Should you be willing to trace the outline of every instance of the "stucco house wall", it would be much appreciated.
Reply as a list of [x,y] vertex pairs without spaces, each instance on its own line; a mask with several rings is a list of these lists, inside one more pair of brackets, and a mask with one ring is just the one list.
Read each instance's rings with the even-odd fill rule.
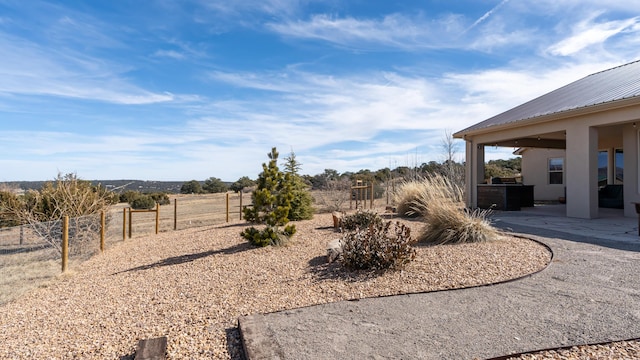
[[564,180],[562,184],[549,184],[549,170],[548,172],[549,159],[554,158],[562,158],[565,164],[565,151],[560,149],[550,149],[526,148],[521,151],[522,159],[522,173],[523,183],[527,185],[534,185],[534,199],[542,201],[556,201],[561,197],[565,197],[565,185],[566,177],[563,169],[563,178]]
[[[640,202],[640,171],[639,167],[640,129],[640,60],[593,74],[455,133],[453,137],[463,139],[466,143],[466,183],[467,205],[471,207],[477,206],[477,186],[484,178],[484,150],[486,146],[500,146],[520,148],[533,148],[543,152],[549,149],[564,151],[564,171],[562,192],[566,191],[566,213],[568,217],[589,218],[598,218],[598,192],[602,182],[599,178],[598,160],[599,152],[603,150],[609,151],[608,181],[615,181],[613,160],[616,149],[622,149],[624,156],[624,215],[636,217],[634,202]],[[540,189],[535,189],[536,197],[556,197],[560,194],[544,187],[541,177],[547,176],[546,155],[527,159],[523,157],[523,176],[525,184],[538,183]],[[545,171],[535,170],[530,173],[527,169],[527,160],[539,170],[544,161]]]

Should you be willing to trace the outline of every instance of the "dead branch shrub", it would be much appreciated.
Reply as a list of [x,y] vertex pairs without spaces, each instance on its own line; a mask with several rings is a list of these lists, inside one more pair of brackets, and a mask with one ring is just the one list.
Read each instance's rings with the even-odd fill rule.
[[350,179],[340,179],[338,180],[328,180],[324,186],[319,191],[315,192],[316,198],[316,202],[323,207],[326,212],[340,211],[349,200],[351,184]]
[[399,269],[415,259],[416,252],[412,245],[414,242],[410,235],[410,229],[401,223],[396,222],[390,235],[392,221],[371,223],[368,228],[359,229],[345,233],[341,241],[342,247],[341,263],[347,268],[351,270],[359,270],[370,269],[374,270],[395,269]]
[[461,187],[442,175],[435,175],[424,180],[421,185],[417,198],[412,204],[411,209],[414,213],[418,214],[424,219],[426,224],[418,236],[418,241],[433,244],[444,244],[478,242],[486,241],[496,237],[498,233],[488,220],[489,210],[478,209],[470,211],[465,208],[464,197],[464,191]]
[[[26,224],[44,241],[61,253],[60,241],[61,237],[61,219],[65,216],[70,217],[70,238],[75,238],[78,243],[91,241],[95,238],[100,225],[100,218],[96,216],[86,216],[98,214],[102,211],[107,209],[113,199],[112,194],[100,186],[92,186],[90,182],[81,180],[74,174],[67,174],[63,176],[59,174],[53,183],[47,182],[40,191],[29,191],[19,198],[20,202],[13,202],[6,210],[21,224]],[[76,249],[81,249],[80,245]]]
[[355,213],[343,216],[340,222],[340,226],[341,232],[345,232],[354,231],[367,228],[372,224],[377,226],[382,224],[383,220],[377,213],[369,211],[359,209]]

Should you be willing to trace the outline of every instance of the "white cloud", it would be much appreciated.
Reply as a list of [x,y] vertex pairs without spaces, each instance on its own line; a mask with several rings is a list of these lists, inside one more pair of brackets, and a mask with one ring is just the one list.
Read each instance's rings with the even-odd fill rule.
[[571,56],[591,46],[602,44],[612,37],[627,31],[636,32],[640,31],[639,23],[640,17],[635,17],[627,19],[602,22],[594,22],[596,15],[580,22],[573,27],[571,36],[560,41],[549,47],[548,52],[553,55],[566,56]]
[[225,15],[225,16],[246,14],[246,12],[251,12],[262,13],[279,16],[288,15],[292,15],[298,11],[303,3],[309,2],[310,1],[296,0],[257,0],[231,1],[223,1],[198,0],[201,6],[211,10]]
[[163,57],[172,58],[177,60],[181,60],[185,59],[185,55],[184,54],[174,50],[158,50],[152,54],[154,55],[152,56],[159,57]]
[[3,55],[0,59],[0,94],[5,93],[12,94],[57,96],[101,101],[122,104],[144,104],[171,101],[173,96],[166,93],[155,93],[140,88],[128,82],[121,73],[127,70],[117,65],[109,63],[103,60],[68,50],[64,51],[53,50],[27,40],[0,34],[0,46],[3,50]]
[[471,26],[464,31],[465,34],[480,24],[485,21],[493,14],[497,11],[509,1],[510,0],[502,0],[500,3],[490,10],[488,11],[471,25]]
[[415,48],[420,49],[431,48],[452,47],[456,45],[452,43],[463,30],[460,17],[454,16],[444,16],[437,19],[427,20],[419,18],[413,18],[400,14],[393,14],[387,15],[380,19],[358,19],[351,17],[340,18],[322,14],[312,16],[308,21],[300,20],[268,23],[266,27],[272,31],[288,37],[321,40],[343,46],[359,49],[376,48],[383,46],[408,50]]
[[[190,121],[177,121],[161,127],[148,127],[143,131],[122,131],[117,134],[88,138],[80,134],[47,132],[24,133],[6,132],[0,135],[0,152],[14,151],[23,152],[35,162],[47,159],[46,169],[54,176],[57,171],[76,172],[84,178],[105,178],[105,168],[129,178],[169,180],[205,179],[213,175],[231,181],[245,175],[255,177],[260,170],[260,164],[267,161],[266,154],[272,146],[277,146],[283,157],[292,147],[303,164],[303,173],[316,174],[329,167],[343,172],[418,164],[432,160],[441,161],[443,128],[456,131],[586,75],[616,65],[612,63],[597,63],[496,69],[470,73],[449,73],[436,80],[392,72],[381,72],[340,77],[288,70],[279,73],[232,73],[215,78],[250,91],[232,101],[188,104]],[[512,149],[488,150],[487,159],[510,157]],[[251,91],[270,87],[277,89],[258,96]],[[17,166],[6,160],[6,171],[19,171]],[[33,146],[45,143],[49,146]]]

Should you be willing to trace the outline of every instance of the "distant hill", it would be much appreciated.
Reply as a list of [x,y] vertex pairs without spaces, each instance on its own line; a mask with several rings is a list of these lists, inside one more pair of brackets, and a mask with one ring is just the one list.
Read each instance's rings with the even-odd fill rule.
[[[181,187],[186,181],[156,181],[134,180],[90,180],[93,185],[100,184],[110,190],[113,190],[117,192],[122,192],[127,190],[131,190],[143,192],[156,192],[179,193]],[[19,188],[23,190],[40,190],[46,181],[20,181],[16,182],[0,182],[0,184],[12,188]]]

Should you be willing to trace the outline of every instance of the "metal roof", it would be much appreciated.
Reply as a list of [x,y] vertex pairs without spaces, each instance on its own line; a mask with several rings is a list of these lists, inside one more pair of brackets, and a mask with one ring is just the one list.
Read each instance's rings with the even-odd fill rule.
[[509,110],[458,132],[454,136],[459,137],[471,132],[495,126],[508,124],[540,117],[603,104],[625,99],[640,97],[640,60],[592,74]]

